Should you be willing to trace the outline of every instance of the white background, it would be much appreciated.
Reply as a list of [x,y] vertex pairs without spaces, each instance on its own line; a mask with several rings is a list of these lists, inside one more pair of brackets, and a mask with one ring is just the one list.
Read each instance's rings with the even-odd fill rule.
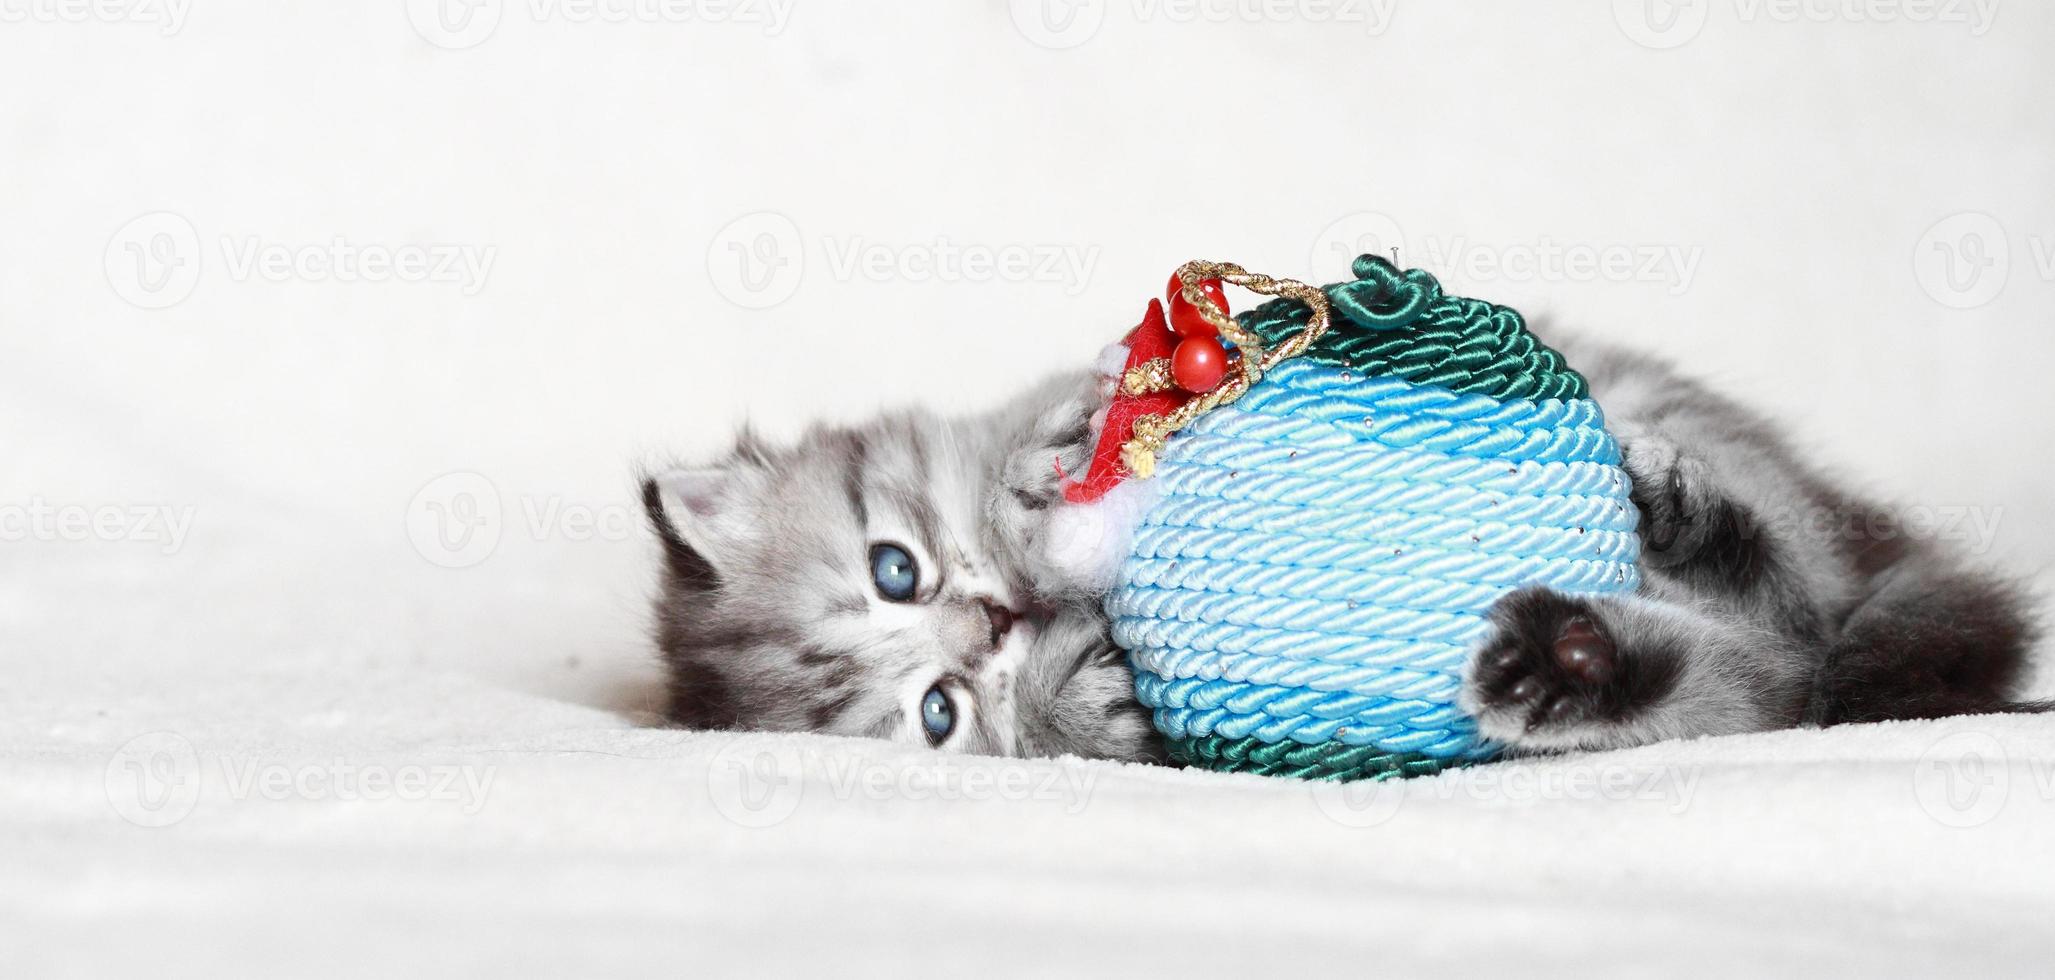
[[[1131,324],[1177,262],[1208,256],[1287,276],[1338,278],[1347,246],[1374,240],[1462,292],[1658,350],[1785,418],[1818,457],[1890,500],[1985,520],[1987,559],[2046,587],[2055,550],[2055,195],[2052,190],[2055,9],[2045,4],[1694,1],[1207,3],[1205,17],[1172,0],[854,3],[657,3],[587,8],[538,0],[292,4],[205,0],[106,13],[60,0],[0,1],[0,506],[0,685],[15,746],[68,745],[91,773],[156,710],[187,734],[303,729],[333,699],[337,731],[376,730],[382,693],[430,677],[601,709],[629,723],[653,702],[643,615],[654,576],[632,489],[637,464],[713,451],[744,416],[777,433],[906,401],[969,411],[1050,370],[1082,363]],[[243,255],[330,248],[490,258],[483,280],[307,264],[269,277]],[[1090,274],[965,268],[922,274],[949,247],[1073,259]],[[1650,256],[1622,274],[1523,262],[1549,252]],[[191,520],[177,542],[133,516],[145,510]],[[83,532],[44,512],[119,516]],[[253,674],[290,689],[230,697]],[[891,262],[845,264],[879,246]]]

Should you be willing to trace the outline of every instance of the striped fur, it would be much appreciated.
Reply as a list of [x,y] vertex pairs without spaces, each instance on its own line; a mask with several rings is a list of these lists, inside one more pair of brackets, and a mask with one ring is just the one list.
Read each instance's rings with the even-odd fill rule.
[[[945,748],[984,754],[1144,758],[1155,750],[1146,717],[1133,700],[1129,670],[1094,608],[1045,602],[1033,592],[1018,531],[1052,502],[1059,453],[1076,465],[1090,387],[1082,377],[1055,380],[998,413],[967,419],[944,419],[919,411],[898,412],[852,427],[817,427],[790,447],[771,447],[746,432],[721,460],[651,475],[644,483],[645,507],[664,548],[668,574],[656,611],[657,641],[671,673],[670,714],[676,722],[698,728],[825,732],[927,744],[918,713],[923,695],[938,682],[947,685],[959,715]],[[918,561],[922,580],[913,602],[890,602],[872,585],[868,553],[880,542],[902,546]]]
[[1647,355],[1572,339],[1555,345],[1586,375],[1622,446],[1641,519],[1643,585],[1636,596],[1581,599],[1534,589],[1509,596],[1494,611],[1499,630],[1472,662],[1464,700],[1486,734],[1519,750],[1605,749],[1670,739],[1820,724],[2038,709],[2015,701],[2038,632],[2016,587],[1967,563],[1953,542],[1908,534],[1899,515],[1838,485],[1800,452],[1774,422]]
[[[722,460],[655,476],[645,486],[645,503],[666,551],[666,585],[657,605],[657,640],[671,671],[672,717],[692,727],[834,732],[921,742],[917,700],[940,677],[962,684],[973,707],[947,748],[984,753],[1154,759],[1161,752],[1093,595],[1080,595],[1049,558],[1059,470],[1078,471],[1098,396],[1088,375],[1056,377],[995,414],[959,421],[901,412],[858,427],[813,429],[794,447],[772,448],[746,433]],[[1966,563],[1947,542],[1871,533],[1893,515],[1829,480],[1766,418],[1640,354],[1576,341],[1555,344],[1585,373],[1622,446],[1641,518],[1643,584],[1637,595],[1585,600],[1533,588],[1508,595],[1492,611],[1497,628],[1466,672],[1464,701],[1485,734],[1520,751],[1594,749],[1790,726],[2044,708],[2015,700],[2037,632],[2015,587]],[[932,594],[907,607],[882,602],[869,586],[866,547],[885,538],[908,546],[937,577]],[[994,642],[984,603],[1021,613],[1023,624]]]

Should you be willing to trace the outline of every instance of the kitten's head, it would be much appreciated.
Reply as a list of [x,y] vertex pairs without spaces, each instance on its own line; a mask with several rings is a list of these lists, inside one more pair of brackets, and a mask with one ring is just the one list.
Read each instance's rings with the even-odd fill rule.
[[792,447],[772,447],[745,432],[731,452],[710,465],[672,469],[644,482],[644,504],[666,553],[665,587],[656,607],[658,641],[670,671],[672,720],[696,728],[818,732],[875,737],[984,754],[1145,758],[1156,743],[1133,693],[1130,670],[1093,608],[1037,609],[990,518],[1007,492],[997,484],[1005,455],[990,425],[901,412],[854,428],[816,427]]

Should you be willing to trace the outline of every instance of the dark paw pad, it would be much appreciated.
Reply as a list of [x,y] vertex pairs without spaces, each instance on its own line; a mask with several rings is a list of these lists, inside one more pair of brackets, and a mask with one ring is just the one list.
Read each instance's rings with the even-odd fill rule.
[[1614,634],[1587,601],[1544,590],[1526,590],[1503,597],[1491,613],[1497,630],[1481,649],[1469,682],[1469,695],[1479,712],[1530,730],[1619,720],[1646,701],[1648,686],[1630,677]]
[[1611,679],[1616,659],[1616,652],[1612,642],[1591,618],[1581,615],[1574,615],[1563,621],[1551,648],[1556,662],[1567,673],[1585,683],[1602,684]]

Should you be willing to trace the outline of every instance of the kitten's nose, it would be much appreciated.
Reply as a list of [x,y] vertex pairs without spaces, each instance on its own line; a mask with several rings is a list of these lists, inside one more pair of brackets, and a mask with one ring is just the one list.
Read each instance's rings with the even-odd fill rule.
[[993,643],[997,644],[999,640],[1011,630],[1016,620],[1015,614],[1009,609],[989,599],[981,599],[980,602],[991,623]]

